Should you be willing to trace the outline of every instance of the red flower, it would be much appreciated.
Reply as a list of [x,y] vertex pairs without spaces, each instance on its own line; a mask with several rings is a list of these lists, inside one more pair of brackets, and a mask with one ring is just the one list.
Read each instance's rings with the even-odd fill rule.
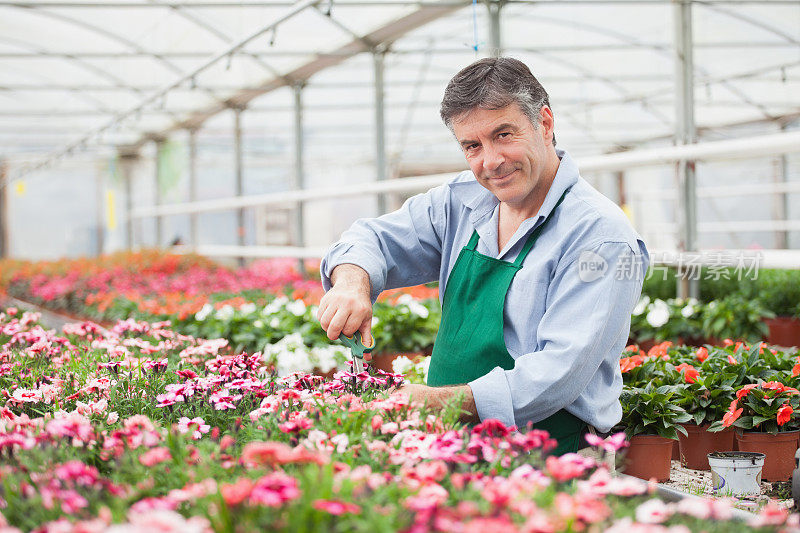
[[361,509],[358,505],[352,503],[337,501],[339,500],[329,500],[319,499],[314,501],[313,506],[316,509],[327,512],[332,515],[341,515],[347,513],[359,514]]
[[729,363],[733,365],[739,364],[738,363],[737,361],[732,355],[728,354],[727,357]]
[[723,427],[730,427],[741,415],[743,411],[743,408],[737,408],[738,400],[733,400],[730,406],[728,411],[723,417]]
[[703,347],[700,347],[696,352],[696,357],[700,363],[703,363],[708,357],[709,356],[707,348]]
[[687,383],[695,383],[699,373],[693,366],[686,363],[682,363],[676,367],[676,371],[677,370],[684,373],[684,378]]
[[220,490],[223,498],[228,506],[231,507],[238,505],[244,501],[250,496],[254,484],[249,478],[241,478],[233,484],[225,484],[221,485]]
[[731,339],[727,338],[726,337],[723,341],[723,346],[725,346],[725,347],[733,345],[734,343]]
[[787,423],[792,417],[793,409],[788,403],[784,403],[779,409],[777,413],[777,421],[778,425],[783,425]]
[[757,384],[746,384],[748,385],[744,385],[741,389],[736,392],[736,396],[738,400],[746,396],[749,392],[749,391],[758,386]]
[[639,355],[629,356],[631,357],[620,358],[620,368],[622,373],[626,373],[638,366],[642,365],[644,358]]
[[792,370],[792,376],[795,377],[799,375],[800,375],[800,362],[795,364]]

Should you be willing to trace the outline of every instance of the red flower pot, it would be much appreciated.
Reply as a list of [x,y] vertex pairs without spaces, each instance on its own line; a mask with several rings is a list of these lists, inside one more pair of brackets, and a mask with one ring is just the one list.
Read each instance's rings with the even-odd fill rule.
[[625,456],[625,465],[623,472],[632,476],[647,480],[665,481],[670,480],[671,458],[674,440],[665,438],[655,435],[636,435],[630,441],[630,445]]
[[762,479],[770,481],[787,481],[791,479],[795,463],[794,457],[799,444],[798,438],[800,431],[794,431],[780,432],[775,434],[759,432],[736,432],[736,440],[740,451],[765,453],[766,457],[762,473]]
[[721,432],[714,433],[706,431],[710,424],[699,425],[693,424],[682,424],[687,432],[686,436],[679,433],[678,447],[680,451],[680,462],[685,467],[700,470],[709,470],[707,455],[713,452],[733,451],[735,435],[733,429],[727,429]]
[[764,320],[769,329],[767,343],[785,347],[800,346],[800,318],[781,316]]

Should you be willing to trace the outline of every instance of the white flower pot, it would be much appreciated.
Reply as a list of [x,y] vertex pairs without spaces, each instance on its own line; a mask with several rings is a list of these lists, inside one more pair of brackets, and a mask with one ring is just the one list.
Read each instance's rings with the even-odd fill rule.
[[766,456],[762,453],[752,452],[714,452],[708,454],[709,465],[712,472],[713,489],[716,494],[743,497],[758,496],[760,492],[761,473]]

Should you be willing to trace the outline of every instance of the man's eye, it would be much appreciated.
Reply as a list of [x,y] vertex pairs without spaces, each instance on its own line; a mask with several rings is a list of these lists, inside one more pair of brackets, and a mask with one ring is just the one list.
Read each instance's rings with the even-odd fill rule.
[[465,151],[471,151],[475,150],[478,146],[477,142],[472,144],[467,145],[464,147]]
[[511,134],[508,132],[503,132],[499,134],[498,133],[498,137],[503,138],[508,136]]

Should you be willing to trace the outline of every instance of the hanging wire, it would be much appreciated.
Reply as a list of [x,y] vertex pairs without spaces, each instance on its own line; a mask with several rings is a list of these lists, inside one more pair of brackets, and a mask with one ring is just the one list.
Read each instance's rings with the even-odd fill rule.
[[473,27],[473,45],[472,47],[477,57],[478,54],[478,49],[479,45],[478,40],[477,10],[477,0],[472,0]]

